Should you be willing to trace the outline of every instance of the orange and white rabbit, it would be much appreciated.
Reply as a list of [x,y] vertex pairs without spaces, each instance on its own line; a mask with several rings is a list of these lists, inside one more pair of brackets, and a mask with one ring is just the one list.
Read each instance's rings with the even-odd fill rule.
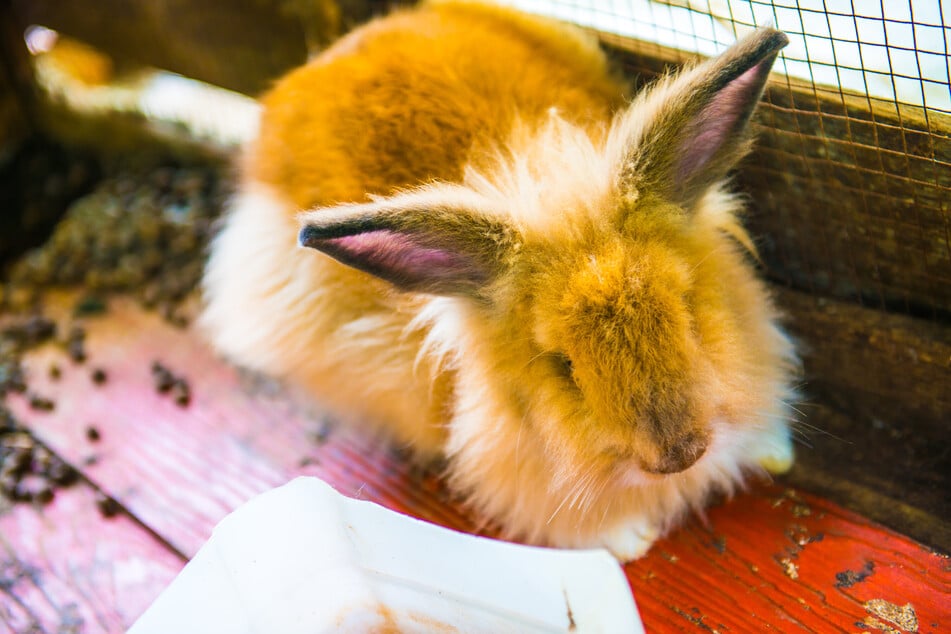
[[204,326],[218,350],[235,361],[301,385],[343,417],[373,424],[424,458],[445,456],[450,486],[513,539],[564,547],[606,546],[622,561],[639,556],[687,511],[701,508],[711,491],[731,491],[748,472],[785,470],[793,461],[789,430],[796,358],[769,298],[750,262],[751,240],[737,221],[740,201],[724,189],[724,178],[748,149],[747,124],[785,35],[772,29],[760,29],[718,57],[659,81],[630,102],[594,41],[572,27],[484,3],[434,2],[370,22],[283,79],[264,98],[260,135],[243,158],[240,188],[206,266]]

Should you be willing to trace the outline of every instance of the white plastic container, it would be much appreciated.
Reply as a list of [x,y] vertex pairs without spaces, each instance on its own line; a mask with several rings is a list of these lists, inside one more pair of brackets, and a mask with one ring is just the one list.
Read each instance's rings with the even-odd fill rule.
[[131,634],[252,634],[314,634],[322,632],[443,632],[530,633],[534,632],[627,633],[644,632],[627,582],[617,561],[604,550],[568,551],[521,546],[453,531],[411,518],[369,502],[348,499],[317,478],[301,478],[254,498],[221,521],[200,551],[130,630]]

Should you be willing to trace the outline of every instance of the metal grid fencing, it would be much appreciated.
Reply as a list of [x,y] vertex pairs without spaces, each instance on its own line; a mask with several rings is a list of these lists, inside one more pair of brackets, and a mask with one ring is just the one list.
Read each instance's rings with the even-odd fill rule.
[[941,322],[951,321],[951,89],[949,85],[951,34],[951,0],[535,0],[506,0],[519,8],[572,21],[597,30],[606,43],[613,45],[625,70],[640,80],[649,80],[669,65],[718,52],[755,27],[768,24],[784,30],[791,41],[778,60],[758,117],[762,128],[757,150],[738,175],[740,186],[752,194],[755,208],[750,220],[771,276],[795,288]]

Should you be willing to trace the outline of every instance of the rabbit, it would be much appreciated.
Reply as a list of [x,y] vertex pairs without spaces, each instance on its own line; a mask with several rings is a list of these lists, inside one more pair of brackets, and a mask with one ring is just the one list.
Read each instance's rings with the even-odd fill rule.
[[790,433],[798,358],[765,285],[757,276],[753,242],[740,223],[741,200],[726,189],[727,176],[750,146],[749,122],[777,53],[788,41],[781,32],[763,27],[715,58],[660,79],[632,99],[593,37],[569,25],[478,2],[439,1],[374,19],[277,82],[264,97],[260,133],[241,158],[239,188],[211,249],[204,277],[202,326],[216,349],[233,361],[301,386],[341,417],[385,433],[421,461],[443,460],[448,487],[503,538],[563,548],[606,548],[622,561],[636,559],[689,513],[701,511],[713,492],[729,494],[751,474],[785,471],[794,461]]

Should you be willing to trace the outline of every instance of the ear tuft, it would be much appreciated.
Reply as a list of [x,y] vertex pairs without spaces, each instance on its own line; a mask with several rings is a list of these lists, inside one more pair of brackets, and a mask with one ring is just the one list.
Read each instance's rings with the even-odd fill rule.
[[[782,32],[769,28],[761,28],[720,55],[660,85],[635,102],[625,116],[636,124],[630,126],[638,135],[627,144],[628,155],[624,161],[632,179],[669,199],[688,207],[712,185],[720,181],[746,152],[748,122],[761,96],[770,70],[780,49],[789,42]],[[647,122],[638,121],[647,116]]]

